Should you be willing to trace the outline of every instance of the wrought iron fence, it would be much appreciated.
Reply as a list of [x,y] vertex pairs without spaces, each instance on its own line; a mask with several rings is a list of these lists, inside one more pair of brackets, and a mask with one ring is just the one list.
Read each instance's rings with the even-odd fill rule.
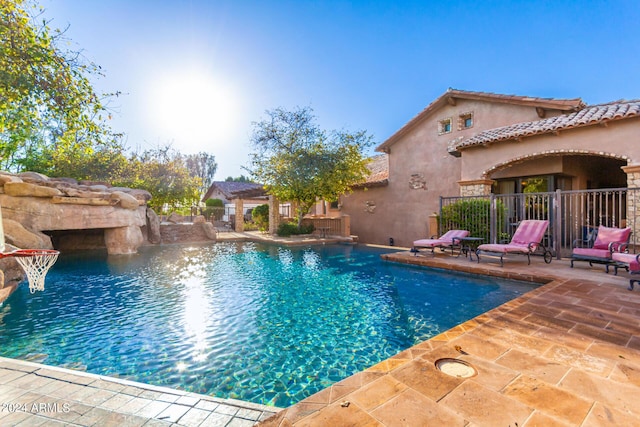
[[[543,242],[558,257],[570,255],[575,239],[586,239],[592,231],[601,225],[612,227],[624,227],[628,226],[632,228],[632,242],[640,241],[640,225],[631,219],[636,218],[636,205],[633,201],[640,197],[639,189],[620,188],[591,190],[561,191],[543,193],[493,194],[486,196],[462,197],[441,197],[439,221],[439,233],[452,229],[468,229],[472,236],[481,237],[488,242],[509,241],[520,221],[528,219],[540,219],[549,220],[549,228]],[[635,252],[635,245],[631,245],[631,251]]]

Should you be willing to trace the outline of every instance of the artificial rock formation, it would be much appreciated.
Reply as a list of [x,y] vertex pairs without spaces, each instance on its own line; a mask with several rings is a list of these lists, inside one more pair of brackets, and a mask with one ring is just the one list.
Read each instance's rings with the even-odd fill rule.
[[140,228],[147,224],[147,202],[152,196],[146,191],[110,186],[103,183],[80,182],[67,178],[49,178],[41,174],[30,172],[19,174],[0,172],[0,203],[4,220],[6,241],[18,247],[48,249],[53,247],[49,235],[79,232],[83,230],[98,230],[109,254],[124,254],[135,253],[144,240]]
[[[0,303],[2,303],[17,287],[25,278],[24,272],[15,259],[10,257],[0,259]],[[10,244],[7,244],[5,250],[9,252],[18,248]]]
[[[210,242],[216,240],[216,232],[212,224],[198,218],[197,224],[183,224],[185,218],[178,215],[171,217],[176,223],[162,224],[157,214],[146,206],[152,195],[146,191],[112,186],[105,183],[80,182],[67,178],[52,178],[33,172],[14,174],[0,171],[0,201],[7,252],[16,249],[44,249],[79,250],[106,248],[110,255],[135,254],[146,238],[151,244],[186,242]],[[0,259],[0,303],[25,279],[24,273],[15,260],[11,258]]]
[[144,240],[140,227],[135,225],[132,225],[127,227],[121,227],[105,229],[104,238],[106,247],[109,254],[131,254],[136,253],[139,246],[141,246]]
[[155,244],[160,244],[161,242],[160,223],[160,219],[153,209],[147,208],[146,212],[147,220],[147,238],[150,243]]
[[53,249],[53,245],[50,237],[43,233],[36,231],[26,229],[20,223],[10,219],[4,219],[3,221],[5,240],[18,248],[43,249]]

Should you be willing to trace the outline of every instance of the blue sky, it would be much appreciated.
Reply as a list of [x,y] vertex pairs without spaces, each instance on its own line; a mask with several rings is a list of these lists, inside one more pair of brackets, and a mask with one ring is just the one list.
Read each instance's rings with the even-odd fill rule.
[[67,28],[70,47],[104,68],[106,76],[93,82],[100,92],[122,91],[124,95],[110,103],[115,112],[112,127],[125,133],[128,147],[146,149],[170,143],[183,154],[204,151],[215,155],[219,166],[216,180],[240,175],[248,161],[252,123],[264,119],[266,110],[310,105],[323,129],[367,130],[380,144],[448,88],[542,97],[569,98],[580,97],[589,104],[640,98],[640,45],[637,34],[640,27],[640,1],[364,1],[68,0],[40,0],[52,28]]

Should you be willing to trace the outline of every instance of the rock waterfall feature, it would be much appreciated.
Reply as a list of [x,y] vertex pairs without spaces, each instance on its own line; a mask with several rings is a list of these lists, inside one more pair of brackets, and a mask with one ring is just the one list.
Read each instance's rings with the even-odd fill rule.
[[[54,245],[52,239],[58,239],[62,246],[72,246],[82,241],[87,242],[86,235],[96,236],[96,246],[106,247],[110,255],[135,253],[145,240],[141,229],[147,225],[147,202],[152,197],[147,191],[116,187],[111,187],[105,184],[79,182],[68,178],[50,178],[40,174],[30,172],[19,174],[0,172],[0,204],[3,213],[6,241],[14,246],[22,248],[52,249]],[[74,234],[83,238],[71,238]]]

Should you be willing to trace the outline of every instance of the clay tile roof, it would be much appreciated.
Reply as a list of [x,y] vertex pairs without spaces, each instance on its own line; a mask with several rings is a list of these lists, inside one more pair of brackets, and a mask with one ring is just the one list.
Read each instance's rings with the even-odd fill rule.
[[548,133],[553,133],[562,130],[598,124],[609,121],[623,119],[640,116],[640,100],[632,100],[630,101],[617,101],[609,103],[589,106],[570,114],[547,118],[535,121],[519,123],[498,128],[490,129],[463,140],[454,140],[449,146],[449,151],[451,152],[473,146],[483,145],[499,141],[507,140]]
[[457,99],[480,100],[491,102],[526,105],[538,108],[545,109],[569,112],[578,110],[586,106],[580,98],[569,99],[544,98],[524,96],[499,94],[487,92],[477,92],[460,90],[449,88],[445,93],[435,100],[383,143],[376,148],[377,151],[388,152],[389,148],[416,125],[434,112],[438,110],[447,103],[453,102]]
[[352,187],[356,188],[382,186],[387,184],[389,175],[388,160],[388,154],[383,154],[371,157],[368,166],[370,173],[365,182],[357,184]]

